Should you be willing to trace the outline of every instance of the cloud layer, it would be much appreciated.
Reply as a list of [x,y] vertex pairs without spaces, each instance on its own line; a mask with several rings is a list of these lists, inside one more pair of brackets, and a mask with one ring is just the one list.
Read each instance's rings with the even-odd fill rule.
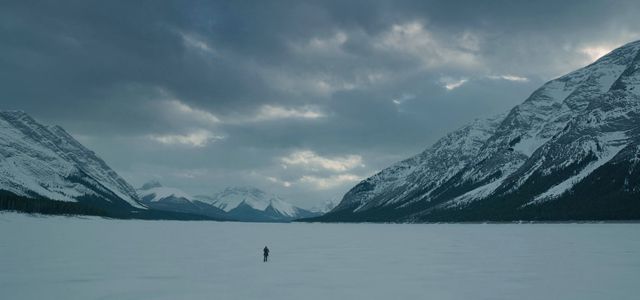
[[0,109],[22,109],[42,121],[64,126],[135,185],[154,178],[196,194],[213,192],[229,185],[253,185],[281,194],[304,207],[342,195],[351,185],[396,161],[419,152],[447,132],[473,119],[502,112],[523,101],[541,83],[591,62],[621,44],[640,38],[639,5],[634,1],[493,1],[487,4],[476,1],[298,1],[254,2],[224,1],[73,1],[57,2],[3,1],[0,5]]

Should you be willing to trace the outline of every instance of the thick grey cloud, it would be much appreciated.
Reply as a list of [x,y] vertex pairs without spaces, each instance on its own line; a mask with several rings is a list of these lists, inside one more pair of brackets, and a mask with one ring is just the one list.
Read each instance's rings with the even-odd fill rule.
[[254,185],[285,196],[305,207],[318,201],[338,197],[354,183],[393,162],[419,152],[447,132],[475,118],[503,112],[524,100],[541,83],[591,62],[610,49],[640,37],[639,6],[635,1],[439,1],[197,1],[186,3],[179,1],[3,1],[0,5],[0,109],[22,109],[42,121],[62,125],[101,156],[136,186],[153,178],[194,193],[209,193],[228,185]]

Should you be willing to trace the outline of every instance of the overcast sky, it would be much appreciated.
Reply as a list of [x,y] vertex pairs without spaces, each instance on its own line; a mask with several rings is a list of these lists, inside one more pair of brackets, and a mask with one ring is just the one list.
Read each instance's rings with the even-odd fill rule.
[[23,110],[45,124],[60,124],[136,187],[151,179],[197,194],[210,194],[227,186],[255,186],[282,196],[302,207],[341,197],[351,186],[394,162],[419,153],[443,135],[476,118],[503,112],[518,104],[542,83],[589,63],[617,46],[640,38],[640,2],[631,1],[269,1],[5,1],[0,2],[0,109]]

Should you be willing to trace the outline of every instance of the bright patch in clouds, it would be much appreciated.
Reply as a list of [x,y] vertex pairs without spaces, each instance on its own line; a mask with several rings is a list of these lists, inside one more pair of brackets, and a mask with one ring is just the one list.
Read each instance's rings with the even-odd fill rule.
[[189,118],[189,119],[211,124],[215,124],[220,122],[220,119],[214,115],[206,111],[198,109],[193,108],[186,104],[178,100],[166,100],[165,104],[167,108],[170,112],[177,113]]
[[178,33],[182,38],[185,45],[185,46],[202,51],[206,53],[213,54],[215,53],[213,49],[202,39],[195,35],[182,32],[179,31]]
[[352,90],[360,86],[382,79],[383,75],[379,73],[365,74],[360,81],[355,81],[331,74],[323,73],[294,74],[280,69],[268,68],[260,72],[268,84],[278,90],[294,95],[302,97],[314,96],[319,97],[327,97],[338,91]]
[[338,47],[342,45],[347,41],[348,37],[345,32],[338,31],[335,35],[327,39],[316,38],[312,38],[310,42],[309,41],[309,45],[315,48],[331,48]]
[[362,180],[362,178],[356,175],[352,174],[339,174],[334,176],[324,177],[313,176],[307,175],[302,177],[299,181],[305,184],[310,184],[313,188],[321,190],[328,189],[341,186],[346,184],[350,184]]
[[266,105],[261,107],[257,115],[252,119],[255,121],[263,121],[283,119],[316,119],[321,118],[326,116],[323,113],[310,107],[294,108],[290,108],[279,106]]
[[266,177],[267,181],[287,187],[293,186],[306,187],[317,190],[327,190],[348,185],[361,180],[362,176],[356,175],[351,172],[353,169],[365,167],[361,155],[353,155],[326,157],[320,155],[310,150],[300,150],[293,152],[287,156],[279,158],[282,168],[294,176],[289,176],[289,181],[281,179],[277,177]]
[[506,74],[508,75],[495,75],[487,76],[491,79],[498,80],[503,80],[519,82],[525,82],[529,81],[529,79],[525,77],[522,77],[514,75],[510,75]]
[[344,172],[355,168],[364,166],[361,155],[350,155],[339,157],[332,157],[330,158],[321,156],[310,150],[302,150],[300,151],[296,151],[285,157],[282,157],[281,160],[283,167],[296,166],[302,167],[312,171],[325,170],[335,172]]
[[277,184],[281,184],[284,187],[291,187],[291,182],[283,180],[281,180],[275,177],[271,176],[267,176],[266,178],[269,182]]
[[337,31],[334,35],[327,37],[314,37],[309,40],[305,43],[300,44],[298,43],[292,43],[291,45],[294,50],[299,53],[304,55],[315,54],[331,54],[340,53],[342,45],[348,40],[348,36],[345,32],[341,31]]
[[410,94],[402,94],[402,96],[392,99],[392,102],[397,105],[399,105],[405,102],[406,101],[414,99],[417,96]]
[[396,52],[413,56],[421,60],[424,66],[428,68],[437,67],[446,65],[462,67],[476,67],[481,64],[475,52],[476,52],[478,41],[477,37],[470,33],[466,33],[461,39],[449,41],[440,41],[418,21],[396,24],[386,31],[373,46],[383,50]]
[[181,145],[193,147],[205,147],[208,143],[225,138],[222,136],[215,135],[211,132],[206,130],[199,130],[183,135],[172,134],[164,135],[151,135],[148,137],[152,140],[162,144],[171,145]]
[[450,91],[460,87],[469,81],[466,78],[456,79],[449,77],[445,77],[440,79],[440,82],[444,88]]
[[598,46],[593,46],[585,47],[580,49],[580,52],[585,55],[590,59],[590,62],[596,61],[596,60],[605,55],[614,49],[616,47],[600,45]]

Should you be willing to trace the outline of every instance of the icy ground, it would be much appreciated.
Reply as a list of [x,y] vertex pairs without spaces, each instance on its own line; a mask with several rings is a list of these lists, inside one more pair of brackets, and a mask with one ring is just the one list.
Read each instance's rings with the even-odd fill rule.
[[[351,224],[276,224],[107,220],[95,218],[35,217],[3,212],[0,216],[0,299],[397,299],[638,299],[640,292],[640,224],[453,224],[429,225]],[[271,248],[271,262],[262,263],[261,250],[265,244]]]

